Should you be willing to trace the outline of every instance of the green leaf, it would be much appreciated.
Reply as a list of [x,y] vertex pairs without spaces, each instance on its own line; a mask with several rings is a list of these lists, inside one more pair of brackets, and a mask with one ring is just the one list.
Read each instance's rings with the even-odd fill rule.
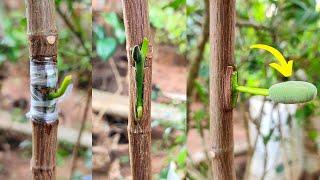
[[179,136],[175,139],[175,143],[178,144],[184,144],[185,143],[187,138],[185,134],[183,134]]
[[55,0],[55,4],[56,6],[60,6],[60,5],[62,1],[63,0]]
[[316,130],[312,130],[308,132],[309,139],[310,138],[312,141],[316,141],[318,136],[318,132]]
[[195,90],[199,96],[199,97],[201,101],[202,102],[206,104],[210,103],[209,102],[208,98],[209,94],[209,93],[206,87],[202,85],[199,81],[195,81],[194,86],[195,86]]
[[314,103],[308,103],[306,104],[301,108],[296,111],[295,115],[296,119],[299,124],[303,124],[312,114],[314,114],[315,109],[316,107]]
[[147,55],[149,47],[149,41],[146,37],[145,39],[144,37],[143,42],[140,49],[143,61],[144,61]]
[[107,61],[115,52],[116,51],[117,43],[115,39],[113,38],[107,38],[103,39],[98,39],[96,44],[96,48],[97,54],[103,61]]
[[184,167],[186,164],[187,152],[187,148],[185,147],[183,147],[180,151],[176,159],[177,165],[180,167]]
[[284,165],[282,164],[278,164],[280,165],[277,165],[275,169],[277,171],[275,172],[279,174],[282,173],[284,170]]
[[119,43],[122,44],[125,42],[126,38],[124,29],[120,28],[116,28],[115,31],[115,35]]
[[57,56],[57,66],[60,72],[61,71],[65,71],[69,70],[69,65],[65,63],[64,62],[61,56]]
[[120,25],[120,23],[116,13],[113,12],[109,13],[105,13],[101,15],[104,17],[105,22],[106,22],[112,26],[113,27],[119,27]]
[[158,174],[158,178],[156,179],[163,180],[167,180],[167,175],[169,170],[168,167],[164,167],[166,168],[161,169],[160,173]]
[[253,8],[252,9],[253,13],[253,17],[255,18],[257,22],[263,22],[265,20],[265,16],[266,8],[265,3],[257,2],[253,4]]
[[187,17],[190,17],[191,14],[196,12],[198,9],[197,7],[199,6],[189,5],[188,5],[186,9],[186,13]]
[[193,119],[198,123],[199,123],[203,120],[205,120],[208,116],[208,112],[203,109],[201,109],[196,111],[195,111],[193,115]]
[[129,162],[130,158],[129,160],[129,156],[125,155],[119,157],[120,163],[121,163],[125,164]]
[[100,25],[95,25],[93,29],[94,33],[98,39],[102,39],[105,38],[105,34],[104,27]]
[[101,15],[104,17],[105,22],[112,26],[112,27],[114,30],[114,34],[121,45],[122,44],[124,43],[126,38],[123,24],[119,19],[116,13],[112,12],[113,13],[105,13]]
[[186,4],[186,0],[174,0],[172,1],[163,7],[163,9],[170,7],[174,9],[175,10],[179,9],[180,8],[185,6]]

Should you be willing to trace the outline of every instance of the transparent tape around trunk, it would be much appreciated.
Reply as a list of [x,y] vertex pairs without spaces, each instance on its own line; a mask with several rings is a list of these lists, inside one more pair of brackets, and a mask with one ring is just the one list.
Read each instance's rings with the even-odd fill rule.
[[48,98],[48,93],[52,92],[56,89],[56,85],[58,80],[58,74],[56,66],[50,58],[47,58],[48,61],[30,62],[30,84],[31,100],[30,111],[25,115],[34,121],[41,122],[51,123],[57,120],[58,118],[57,103],[63,100],[68,93],[69,95],[72,90],[72,85],[68,86],[66,93],[62,97],[50,100]]

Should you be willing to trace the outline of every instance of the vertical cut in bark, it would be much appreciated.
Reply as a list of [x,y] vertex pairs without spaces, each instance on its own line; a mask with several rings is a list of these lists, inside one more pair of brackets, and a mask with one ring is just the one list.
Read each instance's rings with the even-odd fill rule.
[[[42,64],[48,62],[55,64],[57,55],[57,31],[55,23],[55,7],[54,0],[25,0],[26,8],[27,26],[28,32],[30,61],[35,64]],[[56,175],[55,171],[56,161],[57,138],[58,120],[55,121],[49,124],[38,118],[37,121],[32,121],[33,133],[32,132],[33,143],[31,164],[32,174],[32,178],[35,180],[54,180]],[[42,96],[46,96],[50,91],[50,89],[45,89],[44,87]]]
[[152,47],[149,43],[149,52],[146,59],[144,71],[143,108],[143,114],[141,119],[137,121],[135,112],[137,95],[136,92],[135,63],[131,55],[132,48],[136,45],[141,45],[144,37],[148,38],[150,43],[150,29],[148,13],[148,4],[147,0],[122,0],[123,8],[124,20],[126,35],[126,45],[128,61],[129,85],[129,105],[130,110],[128,120],[128,129],[129,147],[131,170],[133,180],[147,180],[151,179],[151,120],[150,116],[151,100],[151,86],[152,64]]
[[211,51],[210,74],[210,122],[211,144],[211,152],[210,152],[213,176],[215,180],[230,180],[235,179],[235,174],[233,158],[233,135],[232,112],[231,103],[230,101],[231,97],[230,80],[232,71],[234,64],[234,45],[235,23],[235,0],[210,0],[210,39]]

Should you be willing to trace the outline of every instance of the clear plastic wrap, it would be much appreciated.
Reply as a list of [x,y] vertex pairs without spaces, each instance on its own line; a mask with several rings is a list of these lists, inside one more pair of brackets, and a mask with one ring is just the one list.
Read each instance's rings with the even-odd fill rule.
[[58,118],[57,103],[63,99],[66,95],[70,93],[72,89],[72,85],[68,86],[66,93],[62,96],[58,98],[52,99],[48,99],[48,93],[52,92],[56,89],[56,85],[58,81],[58,73],[56,65],[52,60],[50,56],[43,59],[45,60],[38,61],[34,59],[30,62],[30,90],[31,96],[30,111],[25,115],[34,121],[40,122],[51,123],[57,120]]

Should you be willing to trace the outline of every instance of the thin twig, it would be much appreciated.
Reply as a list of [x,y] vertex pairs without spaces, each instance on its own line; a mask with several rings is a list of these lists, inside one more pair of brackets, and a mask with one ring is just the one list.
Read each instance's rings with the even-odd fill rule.
[[[201,142],[204,148],[205,158],[206,156],[206,162],[209,162],[210,162],[209,152],[207,148],[204,134],[204,130],[201,122],[202,121],[198,122],[199,126],[199,131],[201,138]],[[208,171],[212,171],[211,164],[209,163],[208,166],[209,166]],[[211,172],[207,173],[211,175],[213,173]]]
[[82,32],[76,29],[75,28],[65,14],[64,14],[59,6],[57,6],[56,9],[57,13],[61,16],[62,19],[69,28],[74,35],[76,36],[84,50],[85,50],[87,56],[91,56],[90,50],[85,46],[85,43],[81,33]]
[[120,75],[119,71],[115,63],[113,58],[110,58],[109,62],[112,70],[114,74],[117,84],[117,89],[115,93],[116,94],[120,94],[122,91],[123,90],[122,79]]
[[253,28],[257,30],[261,30],[272,31],[272,29],[270,27],[255,23],[256,22],[245,21],[238,19],[236,23],[236,26],[241,27],[239,28],[244,27],[248,27]]
[[205,6],[205,15],[204,19],[202,35],[199,41],[199,43],[197,47],[198,51],[196,56],[194,60],[191,61],[191,64],[189,70],[187,81],[187,106],[186,104],[187,111],[186,130],[188,132],[190,124],[191,119],[190,114],[191,116],[191,103],[192,95],[194,88],[194,84],[195,80],[198,76],[200,66],[201,62],[203,59],[203,55],[206,43],[208,42],[209,34],[209,20],[210,16],[209,7],[209,0],[204,0]]
[[267,175],[267,170],[268,156],[267,144],[264,144],[264,150],[265,148],[264,157],[263,172],[262,177],[261,175],[261,180],[264,180],[266,175]]
[[[85,107],[82,118],[81,122],[81,126],[79,131],[79,135],[78,135],[76,143],[73,149],[72,158],[71,169],[70,176],[70,180],[72,179],[76,166],[77,160],[78,148],[79,150],[81,136],[84,129],[87,118],[88,111],[91,104],[92,95],[91,88],[88,91],[87,99]],[[91,78],[89,78],[89,79],[91,83]]]
[[[247,110],[244,115],[245,115],[245,122],[246,120],[248,125],[245,125],[247,133],[246,133],[248,141],[248,145],[249,149],[248,152],[248,156],[245,173],[244,178],[245,180],[249,179],[250,172],[250,168],[252,161],[253,156],[255,152],[254,150],[256,149],[258,142],[259,136],[261,135],[260,128],[262,120],[262,118],[264,114],[264,107],[266,103],[267,102],[265,96],[263,99],[263,103],[259,113],[259,116],[256,118],[252,118],[250,113],[248,110],[249,106],[247,106]],[[250,134],[249,129],[249,121],[253,123],[255,126],[257,133],[256,137],[255,137],[253,145],[251,146]]]
[[[268,160],[269,155],[267,147],[268,143],[269,142],[264,143],[263,142],[265,151],[264,155],[264,159],[263,172],[261,179],[262,180],[264,180],[269,170],[268,168],[267,170]],[[277,107],[277,104],[273,104],[271,110],[270,114],[271,119],[271,123],[274,123],[275,122],[273,117],[272,115],[274,111]],[[276,127],[276,126],[272,128],[270,128],[271,134],[268,134],[271,136],[274,131]],[[263,136],[261,132],[259,132],[261,136]]]
[[278,112],[279,126],[278,124],[280,139],[280,144],[283,148],[283,156],[284,160],[283,158],[284,163],[283,163],[285,168],[283,169],[285,169],[285,173],[288,179],[292,179],[293,175],[292,177],[292,172],[290,166],[287,153],[287,150],[284,137],[283,138],[282,126],[280,112],[280,108],[278,104]]

